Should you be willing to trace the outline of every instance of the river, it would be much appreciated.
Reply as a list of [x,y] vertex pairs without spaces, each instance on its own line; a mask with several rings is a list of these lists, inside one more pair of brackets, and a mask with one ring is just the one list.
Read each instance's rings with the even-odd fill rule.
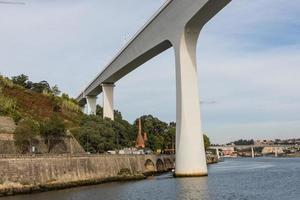
[[173,178],[170,173],[154,177],[150,177],[145,180],[130,182],[122,182],[110,183],[92,186],[81,187],[63,190],[35,194],[6,197],[2,198],[8,200],[30,200],[34,199],[41,200],[136,200],[208,200],[250,200],[254,199],[275,200],[300,200],[300,158],[273,158],[250,158],[228,159],[223,162],[209,166],[209,176],[197,178]]

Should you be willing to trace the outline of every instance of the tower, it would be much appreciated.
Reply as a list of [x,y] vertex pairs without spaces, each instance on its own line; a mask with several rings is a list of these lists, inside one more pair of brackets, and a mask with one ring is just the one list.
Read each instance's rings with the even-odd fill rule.
[[138,148],[145,148],[145,141],[143,136],[142,135],[141,119],[142,118],[139,118],[138,123],[138,135],[137,135],[135,147]]

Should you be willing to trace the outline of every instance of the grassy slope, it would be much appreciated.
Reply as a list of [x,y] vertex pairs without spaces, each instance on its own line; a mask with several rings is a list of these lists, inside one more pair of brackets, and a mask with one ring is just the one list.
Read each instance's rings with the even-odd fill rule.
[[[1,81],[0,79],[0,86],[1,90],[0,95],[4,96],[5,98],[13,100],[17,106],[14,108],[16,112],[20,114],[21,118],[27,117],[31,117],[38,121],[42,121],[48,118],[54,114],[57,114],[64,119],[64,121],[68,128],[77,127],[82,114],[79,110],[70,109],[63,105],[68,101],[59,97],[55,97],[52,95],[36,93],[32,91],[11,83],[3,81],[3,76]],[[10,116],[10,113],[5,114],[1,114]]]

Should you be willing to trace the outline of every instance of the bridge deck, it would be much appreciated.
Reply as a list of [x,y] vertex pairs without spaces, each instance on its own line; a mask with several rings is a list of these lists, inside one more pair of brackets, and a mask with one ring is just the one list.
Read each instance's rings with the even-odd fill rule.
[[[85,104],[84,99],[86,95],[96,95],[102,93],[102,88],[98,86],[106,82],[114,83],[116,81],[122,77],[115,78],[113,81],[109,79],[112,77],[107,77],[105,78],[103,77],[106,70],[108,70],[113,63],[123,54],[126,49],[130,47],[133,42],[139,38],[139,37],[145,30],[168,6],[173,0],[167,0],[159,9],[145,24],[132,38],[132,39],[127,42],[124,46],[116,55],[104,68],[100,73],[98,73],[94,80],[92,80],[84,90],[80,93],[76,99],[79,103],[84,104]],[[166,49],[172,46],[170,46],[170,45],[166,44]]]

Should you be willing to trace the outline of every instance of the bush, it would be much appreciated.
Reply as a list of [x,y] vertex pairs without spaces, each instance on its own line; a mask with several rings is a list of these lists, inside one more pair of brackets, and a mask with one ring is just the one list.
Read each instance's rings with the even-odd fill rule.
[[17,110],[17,102],[12,98],[6,96],[2,93],[2,89],[0,86],[0,115],[3,115],[12,117],[15,121],[19,121],[21,117],[21,115]]
[[1,74],[0,76],[0,85],[1,85],[11,88],[14,86],[13,82],[9,79],[5,77],[4,78]]
[[66,99],[62,99],[62,108],[65,110],[73,112],[80,112],[81,110],[81,109],[77,104],[70,100]]
[[13,83],[19,85],[23,87],[26,87],[27,86],[28,76],[27,76],[23,74],[22,74],[18,76],[13,76],[11,80],[12,80]]
[[15,143],[21,153],[24,153],[31,152],[31,147],[33,142],[40,133],[40,126],[38,122],[32,119],[28,118],[19,122],[19,123],[16,128],[14,135]]
[[50,93],[51,91],[51,89],[49,83],[46,81],[42,81],[38,83],[33,83],[32,86],[31,90],[37,93]]

